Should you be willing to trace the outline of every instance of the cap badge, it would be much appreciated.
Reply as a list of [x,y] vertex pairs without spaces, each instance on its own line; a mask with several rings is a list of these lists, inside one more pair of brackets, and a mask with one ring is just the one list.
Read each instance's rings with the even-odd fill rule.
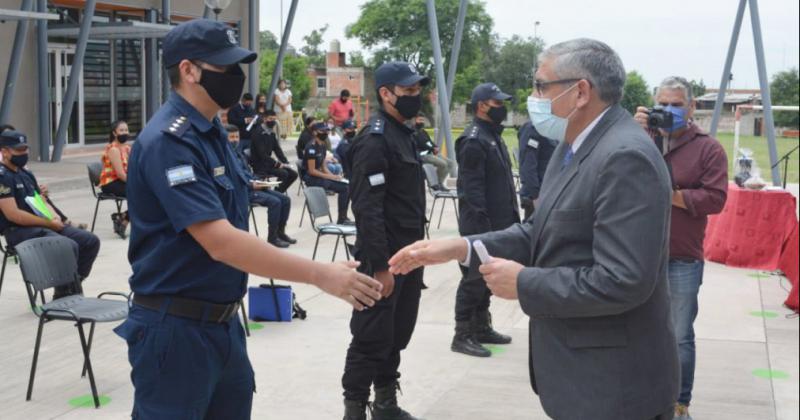
[[410,70],[413,74],[417,74],[417,70],[414,66],[413,64],[409,64],[408,66]]
[[233,45],[237,45],[237,42],[234,31],[233,29],[229,29],[226,31],[228,38],[229,42]]

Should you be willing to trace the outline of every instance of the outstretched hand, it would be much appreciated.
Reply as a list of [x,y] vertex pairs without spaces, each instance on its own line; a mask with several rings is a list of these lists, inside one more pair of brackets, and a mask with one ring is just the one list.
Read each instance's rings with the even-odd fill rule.
[[353,270],[361,264],[356,261],[349,261],[345,262],[330,263],[330,271],[326,273],[326,278],[320,280],[316,284],[320,289],[329,294],[344,300],[352,305],[354,309],[361,311],[369,307],[374,306],[377,301],[381,299],[382,284],[375,279]]
[[420,267],[430,265],[441,264],[451,260],[464,261],[466,258],[468,250],[467,242],[461,238],[453,238],[455,239],[433,240],[428,240],[418,241],[398,251],[389,261],[390,266],[389,270],[392,274],[399,275],[404,275]]

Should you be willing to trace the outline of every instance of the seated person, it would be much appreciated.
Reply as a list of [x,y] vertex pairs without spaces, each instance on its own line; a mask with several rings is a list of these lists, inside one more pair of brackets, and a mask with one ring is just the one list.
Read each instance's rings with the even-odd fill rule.
[[415,120],[415,131],[414,135],[417,141],[417,146],[423,163],[430,164],[436,167],[439,185],[432,186],[432,189],[439,191],[449,191],[445,185],[445,181],[448,175],[455,166],[455,162],[439,155],[439,149],[432,140],[425,129],[425,118],[423,114],[419,114]]
[[[287,159],[282,149],[277,135],[275,131],[277,123],[277,118],[276,113],[272,110],[267,110],[261,119],[262,123],[252,129],[254,132],[251,139],[250,156],[250,160],[255,176],[261,179],[276,176],[282,184],[275,189],[284,194],[298,177],[298,174],[290,167]],[[277,159],[272,157],[273,153]]]
[[286,248],[290,245],[298,242],[286,234],[285,230],[291,207],[291,202],[289,197],[282,193],[270,190],[264,186],[259,186],[255,184],[256,179],[246,163],[246,159],[238,149],[240,139],[238,127],[230,124],[225,127],[228,134],[228,139],[234,151],[240,162],[247,177],[249,178],[250,202],[267,208],[268,212],[268,242],[273,245],[280,248]]
[[333,118],[329,118],[326,122],[329,129],[329,133],[328,142],[330,146],[330,150],[335,150],[338,146],[339,142],[341,141],[343,137],[335,123]]
[[303,154],[303,159],[305,174],[304,180],[306,185],[321,187],[327,191],[331,191],[338,194],[338,224],[354,224],[347,217],[349,203],[348,186],[343,180],[342,176],[331,173],[326,163],[327,150],[325,146],[325,142],[328,134],[328,126],[324,123],[320,122],[313,126],[312,133],[314,136],[314,141],[309,143],[306,147]]
[[[64,236],[72,241],[78,264],[78,272],[81,281],[88,277],[100,248],[100,241],[94,234],[65,224],[56,211],[45,201],[48,212],[52,215],[52,219],[39,216],[25,199],[42,193],[33,174],[25,169],[28,159],[28,146],[25,134],[12,130],[5,130],[0,135],[0,151],[2,151],[2,164],[0,164],[0,232],[6,239],[8,246],[13,247],[20,243],[29,239],[50,236]],[[53,300],[69,295],[82,293],[81,287],[72,284],[55,287]]]
[[[130,137],[128,125],[125,121],[119,120],[112,124],[109,137],[109,142],[102,156],[102,160],[103,166],[99,183],[101,190],[105,193],[114,195],[120,197],[126,197],[126,184],[127,178],[128,160],[130,153],[130,147],[127,143]],[[122,238],[126,238],[126,230],[129,222],[128,211],[121,213],[113,213],[111,216],[114,226],[114,232]]]
[[351,119],[344,122],[342,127],[343,131],[343,137],[336,148],[334,153],[339,162],[341,163],[345,177],[350,178],[350,165],[348,159],[348,155],[351,144],[356,135],[356,125]]
[[313,141],[312,130],[317,121],[314,116],[307,116],[304,120],[305,129],[300,133],[296,147],[297,156],[299,160],[303,160],[303,153],[307,144]]

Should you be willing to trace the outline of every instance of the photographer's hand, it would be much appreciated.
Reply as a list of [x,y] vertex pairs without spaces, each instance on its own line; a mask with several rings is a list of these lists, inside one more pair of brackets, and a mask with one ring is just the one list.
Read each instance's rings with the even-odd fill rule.
[[635,120],[641,125],[643,129],[648,130],[648,124],[647,122],[649,114],[648,112],[648,108],[639,106],[636,110],[634,117]]

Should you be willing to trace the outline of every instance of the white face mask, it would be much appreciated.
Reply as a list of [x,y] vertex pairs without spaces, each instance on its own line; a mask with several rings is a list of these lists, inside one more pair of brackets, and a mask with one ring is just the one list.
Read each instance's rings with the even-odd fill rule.
[[552,103],[575,87],[576,83],[553,99],[539,98],[532,96],[528,97],[527,104],[529,115],[534,128],[544,137],[561,142],[565,137],[569,119],[578,109],[574,109],[567,117],[558,117],[552,113]]

